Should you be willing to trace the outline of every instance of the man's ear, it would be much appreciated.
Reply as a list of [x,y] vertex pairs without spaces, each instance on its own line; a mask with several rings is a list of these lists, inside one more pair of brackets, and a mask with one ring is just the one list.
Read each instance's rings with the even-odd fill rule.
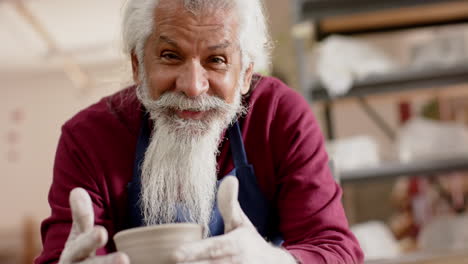
[[251,81],[252,81],[254,65],[253,63],[250,63],[249,66],[246,71],[244,77],[244,81],[243,86],[241,90],[241,93],[244,95],[248,93],[250,88]]
[[137,86],[141,84],[139,73],[139,68],[140,64],[139,63],[138,58],[135,53],[135,52],[132,51],[131,56],[132,71],[133,75],[133,79],[135,83]]

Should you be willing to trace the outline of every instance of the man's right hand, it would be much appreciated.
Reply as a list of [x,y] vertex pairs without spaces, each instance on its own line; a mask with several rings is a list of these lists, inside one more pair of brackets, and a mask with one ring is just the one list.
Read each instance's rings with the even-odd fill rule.
[[73,222],[70,233],[59,261],[59,264],[129,264],[130,262],[128,256],[123,253],[117,252],[103,256],[95,256],[95,251],[106,244],[108,239],[108,234],[105,228],[101,226],[94,226],[94,214],[90,197],[84,189],[80,188],[74,188],[70,194],[70,204]]

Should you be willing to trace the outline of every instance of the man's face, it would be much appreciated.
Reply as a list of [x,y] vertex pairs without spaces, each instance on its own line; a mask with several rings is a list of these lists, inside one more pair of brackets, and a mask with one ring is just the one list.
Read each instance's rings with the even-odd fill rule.
[[[155,30],[146,43],[144,51],[144,61],[143,65],[146,75],[149,92],[153,100],[157,100],[161,95],[167,92],[174,92],[181,93],[190,98],[196,98],[202,95],[216,96],[229,104],[233,103],[240,84],[241,93],[247,93],[251,78],[252,66],[248,69],[243,80],[238,80],[242,75],[241,54],[237,40],[238,32],[237,16],[235,12],[220,9],[204,10],[196,15],[189,12],[180,4],[175,4],[173,0],[162,0],[155,11]],[[176,113],[179,118],[186,119],[202,120],[208,114],[202,111],[177,110]],[[137,84],[141,84],[142,78],[139,74],[139,64],[137,58],[133,56],[134,77]]]
[[154,31],[145,45],[142,64],[134,54],[132,60],[135,81],[139,86],[138,95],[154,122],[154,128],[142,167],[142,208],[146,224],[169,223],[175,221],[176,208],[183,208],[189,212],[189,219],[206,227],[210,221],[215,193],[217,174],[217,162],[216,157],[222,132],[237,115],[244,110],[241,104],[240,95],[249,89],[253,64],[242,74],[241,55],[237,38],[238,28],[236,13],[220,8],[204,9],[195,15],[189,12],[176,0],[161,0],[155,12]]

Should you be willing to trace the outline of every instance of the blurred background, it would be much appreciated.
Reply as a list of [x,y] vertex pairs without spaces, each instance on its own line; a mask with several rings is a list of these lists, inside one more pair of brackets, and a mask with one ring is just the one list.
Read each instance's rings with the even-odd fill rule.
[[[301,93],[310,103],[325,135],[334,175],[344,189],[343,202],[351,226],[361,243],[369,263],[468,263],[468,217],[466,211],[468,200],[468,1],[434,0],[265,0],[274,42],[273,64],[263,72],[279,78]],[[47,192],[51,182],[53,162],[61,125],[81,109],[131,83],[128,60],[120,52],[120,17],[124,0],[59,0],[0,0],[0,168],[2,172],[0,198],[0,264],[29,263],[41,249],[39,226],[41,220],[48,216]]]

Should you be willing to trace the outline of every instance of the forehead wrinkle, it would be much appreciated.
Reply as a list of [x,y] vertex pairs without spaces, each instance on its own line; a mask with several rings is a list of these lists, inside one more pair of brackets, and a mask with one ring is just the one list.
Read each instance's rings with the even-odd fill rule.
[[[206,25],[193,25],[193,29],[189,29],[182,27],[171,25],[170,28],[160,28],[159,32],[155,32],[153,35],[158,44],[166,43],[176,48],[181,48],[181,44],[188,38],[190,38],[190,34],[196,38],[189,42],[193,45],[200,41],[204,42],[207,49],[212,51],[217,50],[221,50],[231,48],[229,47],[238,46],[232,44],[236,43],[235,37],[233,40],[232,30],[222,26],[216,25],[217,27],[214,29],[203,32],[203,27]],[[217,39],[203,38],[207,31],[209,34],[218,35]],[[171,37],[175,31],[179,31],[184,33],[175,39]],[[181,37],[182,43],[180,43],[176,40]]]
[[226,49],[231,46],[231,42],[230,42],[226,40],[219,44],[213,45],[208,47],[208,49],[213,51],[216,50],[222,49]]
[[[215,8],[205,9],[203,8],[195,14],[192,13],[188,10],[180,3],[177,5],[168,4],[174,0],[168,0],[165,6],[160,4],[155,10],[154,13],[156,19],[154,22],[157,26],[170,25],[178,24],[177,23],[182,15],[185,19],[190,19],[192,26],[203,28],[203,27],[208,28],[207,30],[211,31],[215,31],[222,30],[226,25],[226,21],[231,19],[229,18],[234,15],[230,8],[221,8],[223,9]],[[216,22],[212,21],[215,20]]]
[[176,41],[171,39],[168,37],[164,35],[160,35],[158,41],[159,42],[163,42],[168,44],[176,48],[179,48],[179,46]]
[[[174,47],[181,48],[187,39],[191,39],[190,44],[198,46],[195,42],[202,45],[199,41],[204,42],[206,49],[213,51],[217,50],[236,49],[240,47],[237,38],[238,24],[235,20],[236,14],[229,9],[215,10],[217,9],[206,9],[196,15],[189,12],[182,6],[173,6],[159,6],[155,11],[156,18],[154,22],[156,30],[151,34],[156,37],[158,43],[166,43]],[[176,32],[182,33],[180,36]]]

